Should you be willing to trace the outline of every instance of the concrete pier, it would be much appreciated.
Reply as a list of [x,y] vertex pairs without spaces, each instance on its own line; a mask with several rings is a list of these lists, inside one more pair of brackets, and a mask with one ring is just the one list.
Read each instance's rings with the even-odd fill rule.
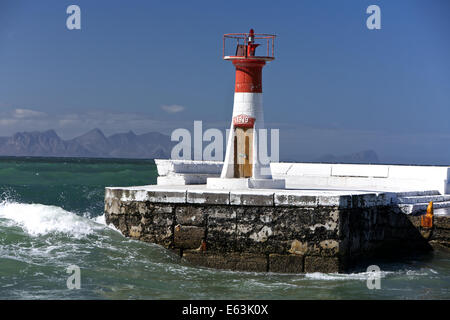
[[406,214],[399,203],[399,198],[410,196],[414,193],[377,192],[339,189],[331,190],[323,189],[257,190],[213,190],[203,185],[150,185],[146,186],[119,188],[106,188],[105,199],[105,214],[107,223],[112,224],[128,237],[161,245],[196,265],[215,268],[246,271],[296,273],[313,272],[345,272],[365,257],[380,253],[385,254],[392,253],[397,254],[404,251],[430,251],[433,245],[449,246],[450,241],[450,224],[447,216],[435,217],[434,230],[420,228],[420,216]]

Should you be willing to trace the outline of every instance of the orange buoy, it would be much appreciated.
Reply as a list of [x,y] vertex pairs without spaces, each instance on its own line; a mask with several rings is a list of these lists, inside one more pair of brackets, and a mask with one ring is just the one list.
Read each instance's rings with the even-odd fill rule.
[[433,224],[433,203],[431,200],[428,205],[426,214],[421,216],[421,227],[426,228],[432,228]]

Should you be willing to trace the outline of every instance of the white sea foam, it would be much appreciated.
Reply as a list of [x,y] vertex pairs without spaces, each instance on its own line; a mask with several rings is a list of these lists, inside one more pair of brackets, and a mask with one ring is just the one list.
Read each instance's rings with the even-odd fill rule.
[[90,219],[96,223],[100,224],[120,233],[122,233],[112,224],[106,224],[105,214],[104,216],[104,214],[100,216]]
[[90,219],[97,223],[102,225],[107,226],[105,218],[105,215],[100,215],[102,216],[98,216]]
[[105,228],[91,220],[80,216],[56,206],[51,206],[39,204],[26,204],[8,201],[4,201],[0,203],[0,219],[7,219],[5,222],[10,225],[17,225],[30,235],[34,236],[41,235],[45,235],[51,233],[62,233],[70,235],[77,238],[80,238],[92,233],[96,230]]
[[[305,274],[305,278],[317,280],[367,280],[370,275],[371,277],[372,273],[368,272],[352,273],[348,274],[328,273],[322,273],[316,272],[314,273],[309,273]],[[380,274],[380,278],[384,278],[385,277],[389,274],[394,272],[385,271],[381,271]]]

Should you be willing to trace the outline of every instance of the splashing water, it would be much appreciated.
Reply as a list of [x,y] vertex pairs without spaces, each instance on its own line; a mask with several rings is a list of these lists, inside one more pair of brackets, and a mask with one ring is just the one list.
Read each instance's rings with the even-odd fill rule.
[[11,226],[15,224],[23,228],[24,231],[31,236],[40,236],[52,233],[60,233],[69,235],[75,238],[80,238],[92,233],[96,229],[100,229],[95,224],[75,214],[56,206],[50,206],[39,204],[26,204],[4,201],[0,203],[0,218],[8,219],[10,222],[4,223]]

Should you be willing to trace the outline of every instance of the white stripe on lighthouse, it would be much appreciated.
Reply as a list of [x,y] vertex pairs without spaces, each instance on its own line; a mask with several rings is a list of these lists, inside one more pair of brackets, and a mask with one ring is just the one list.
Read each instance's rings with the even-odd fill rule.
[[248,115],[250,117],[255,118],[256,121],[264,121],[263,114],[262,93],[255,93],[239,92],[235,92],[234,96],[233,117],[242,114]]

